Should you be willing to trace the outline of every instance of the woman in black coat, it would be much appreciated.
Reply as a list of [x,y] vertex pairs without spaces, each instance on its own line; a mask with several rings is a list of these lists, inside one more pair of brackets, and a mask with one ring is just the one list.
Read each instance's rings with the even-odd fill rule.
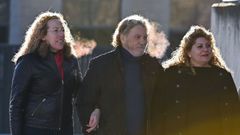
[[14,71],[11,91],[9,112],[10,114],[10,130],[12,135],[69,135],[73,134],[72,119],[72,104],[73,98],[77,91],[81,80],[78,64],[72,48],[73,42],[72,36],[66,22],[60,13],[44,12],[37,17],[26,33],[25,40],[20,49],[16,54],[13,59],[16,65]]
[[179,47],[173,54],[171,59],[168,60],[163,64],[165,68],[166,81],[164,85],[159,85],[153,100],[152,113],[152,131],[154,135],[235,135],[239,134],[239,120],[240,110],[238,95],[233,79],[216,46],[212,33],[208,31],[204,28],[199,26],[192,26],[183,38]]

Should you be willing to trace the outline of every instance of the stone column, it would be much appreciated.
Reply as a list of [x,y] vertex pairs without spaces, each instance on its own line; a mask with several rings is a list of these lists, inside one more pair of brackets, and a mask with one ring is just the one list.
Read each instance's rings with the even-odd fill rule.
[[170,1],[168,0],[147,0],[149,1],[143,0],[122,0],[121,10],[121,14],[122,18],[134,14],[139,14],[150,19],[159,23],[160,23],[161,27],[167,35],[168,33],[169,28],[170,12]]
[[61,12],[62,10],[62,6],[63,0],[11,0],[10,3],[10,12],[9,39],[9,44],[14,45],[18,45],[22,43],[24,39],[25,33],[28,28],[31,24],[37,15],[42,12],[49,10],[52,11]]
[[211,25],[211,29],[216,39],[216,43],[217,45],[220,49],[222,55],[228,67],[232,70],[235,83],[238,90],[240,87],[240,59],[239,61],[240,55],[240,11],[240,4],[237,2],[233,3],[219,3],[213,4],[212,8]]

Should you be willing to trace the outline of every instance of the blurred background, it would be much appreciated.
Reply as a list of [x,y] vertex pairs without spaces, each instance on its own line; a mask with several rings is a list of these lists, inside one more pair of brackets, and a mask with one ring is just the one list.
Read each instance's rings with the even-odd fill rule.
[[[8,105],[12,72],[14,65],[10,61],[13,55],[17,50],[23,41],[25,32],[38,14],[47,10],[59,12],[63,14],[75,38],[80,37],[91,41],[95,48],[91,56],[87,55],[80,61],[80,65],[82,65],[82,72],[85,72],[88,60],[95,56],[112,49],[111,45],[110,45],[113,32],[118,22],[125,17],[134,14],[140,14],[160,24],[160,29],[164,31],[170,43],[170,46],[164,58],[169,57],[171,52],[176,49],[181,39],[191,25],[201,25],[209,29],[214,25],[211,21],[211,15],[213,11],[212,4],[221,2],[221,0],[146,0],[69,0],[0,0],[0,135],[7,134],[9,133],[8,118]],[[237,30],[239,31],[240,24],[239,19],[239,13],[237,13],[236,25],[239,25]],[[214,30],[216,38],[221,39],[222,35],[218,36]],[[239,5],[235,11],[239,12]],[[212,21],[218,18],[212,17]],[[236,38],[240,38],[238,33]],[[231,27],[235,30],[235,26]]]
[[144,0],[49,0],[10,0],[0,0],[0,43],[13,45],[22,43],[25,32],[34,19],[39,13],[47,10],[61,12],[65,17],[74,35],[79,35],[86,38],[96,40],[98,45],[109,45],[111,41],[111,36],[118,22],[125,17],[132,14],[140,14],[150,19],[159,23],[162,27],[161,27],[168,36],[171,42],[171,44],[176,46],[179,42],[179,40],[186,31],[192,25],[199,24],[209,28],[210,26],[211,5],[216,2],[220,2],[220,0],[200,0],[202,1],[194,0],[148,0],[148,3]]

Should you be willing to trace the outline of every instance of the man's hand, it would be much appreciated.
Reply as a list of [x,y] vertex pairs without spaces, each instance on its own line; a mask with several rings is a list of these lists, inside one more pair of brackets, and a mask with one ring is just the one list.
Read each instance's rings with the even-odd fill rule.
[[98,127],[99,129],[99,125],[100,113],[100,109],[96,108],[91,114],[88,125],[86,126],[90,128],[86,129],[86,132],[90,133],[91,132],[97,130]]

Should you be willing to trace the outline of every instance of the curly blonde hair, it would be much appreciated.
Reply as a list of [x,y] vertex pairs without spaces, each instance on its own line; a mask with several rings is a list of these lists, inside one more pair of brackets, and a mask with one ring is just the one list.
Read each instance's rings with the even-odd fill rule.
[[15,64],[19,58],[20,57],[27,54],[37,51],[40,56],[44,57],[48,54],[49,50],[49,44],[42,40],[47,33],[48,26],[47,23],[51,20],[55,19],[59,19],[64,29],[65,40],[64,49],[64,55],[67,57],[71,57],[69,56],[75,55],[73,48],[73,45],[74,41],[69,28],[68,29],[67,23],[64,19],[62,15],[62,14],[59,13],[46,11],[47,12],[40,13],[36,18],[27,31],[25,35],[25,37],[24,41],[21,46],[19,50],[14,56],[12,59],[12,60]]
[[163,63],[163,67],[166,68],[176,65],[191,67],[190,60],[189,56],[187,55],[188,53],[191,49],[193,45],[194,45],[197,38],[202,37],[206,38],[210,43],[212,50],[212,57],[210,61],[209,62],[210,65],[216,66],[224,69],[229,70],[224,61],[221,55],[219,50],[216,46],[214,37],[212,33],[201,26],[195,25],[196,26],[191,26],[191,27],[187,33],[184,36],[180,43],[179,48],[172,53],[172,57],[168,60],[164,62]]

